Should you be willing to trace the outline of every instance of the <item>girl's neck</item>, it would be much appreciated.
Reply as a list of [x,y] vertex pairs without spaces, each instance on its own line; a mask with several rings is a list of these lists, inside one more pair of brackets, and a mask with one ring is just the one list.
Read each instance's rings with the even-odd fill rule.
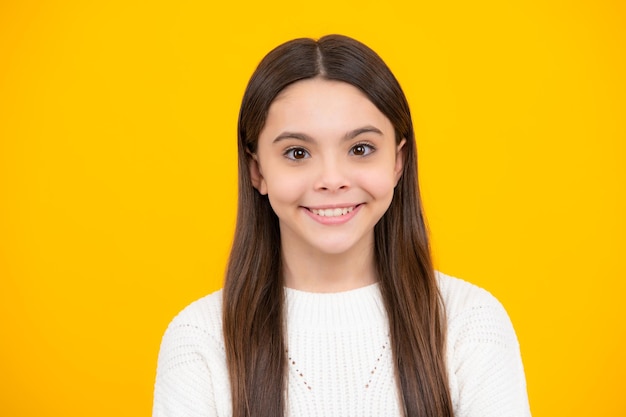
[[351,249],[348,253],[332,254],[317,252],[310,252],[305,253],[293,247],[287,248],[283,246],[282,250],[284,282],[286,287],[302,291],[326,293],[346,291],[366,286],[378,282],[374,260],[373,243],[363,248],[357,246]]

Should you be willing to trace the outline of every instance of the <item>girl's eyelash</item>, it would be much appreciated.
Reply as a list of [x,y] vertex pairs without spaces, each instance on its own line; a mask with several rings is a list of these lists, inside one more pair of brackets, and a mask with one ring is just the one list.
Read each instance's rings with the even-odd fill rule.
[[376,151],[376,147],[372,144],[368,142],[360,142],[355,144],[350,148],[350,152],[351,154],[355,154],[355,149],[360,147],[364,148],[365,152],[364,154],[359,154],[354,156],[366,156]]
[[[286,149],[283,153],[283,156],[292,161],[297,161],[311,157],[309,151],[302,147],[298,146],[294,146]],[[360,142],[351,146],[349,153],[355,156],[367,156],[376,151],[376,147],[372,144],[368,142]]]
[[308,158],[310,155],[308,151],[301,147],[295,146],[287,149],[283,152],[283,156],[284,156],[288,159],[293,161],[297,161]]

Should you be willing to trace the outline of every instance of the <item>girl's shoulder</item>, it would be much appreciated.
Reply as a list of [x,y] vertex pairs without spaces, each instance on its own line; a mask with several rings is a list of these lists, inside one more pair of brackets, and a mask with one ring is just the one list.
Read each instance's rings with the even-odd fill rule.
[[530,416],[524,371],[520,351],[520,347],[510,318],[501,303],[489,292],[471,283],[439,273],[437,273],[440,292],[445,309],[447,323],[446,352],[449,387],[457,416]]
[[202,415],[226,415],[228,409],[230,395],[228,382],[228,373],[222,333],[222,291],[218,291],[191,303],[176,315],[163,335],[159,351],[154,392],[153,416],[187,415],[192,408],[196,413],[202,411]]
[[222,321],[222,290],[218,290],[195,301],[188,305],[182,310],[172,319],[167,328],[163,337],[161,345],[161,356],[166,352],[173,352],[178,353],[182,350],[202,351],[208,348],[223,350]]
[[436,274],[441,296],[445,309],[449,341],[454,343],[473,342],[491,342],[508,345],[517,346],[517,339],[509,315],[499,300],[486,290],[466,281],[437,272]]
[[168,331],[180,328],[194,328],[202,332],[212,335],[221,334],[222,324],[222,290],[220,289],[197,300],[189,304],[174,317],[168,327]]
[[461,279],[447,275],[437,271],[436,276],[442,300],[446,308],[448,315],[461,312],[469,309],[480,308],[481,306],[488,307],[501,306],[500,302],[488,291],[476,285]]

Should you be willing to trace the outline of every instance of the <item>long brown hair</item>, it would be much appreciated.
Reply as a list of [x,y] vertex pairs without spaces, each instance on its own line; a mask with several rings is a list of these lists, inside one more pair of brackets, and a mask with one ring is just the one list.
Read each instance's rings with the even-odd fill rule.
[[338,35],[329,35],[317,40],[305,38],[292,40],[275,48],[263,59],[250,79],[242,101],[238,127],[239,174],[239,196],[236,231],[227,270],[223,299],[224,310],[223,327],[231,388],[233,417],[283,417],[286,409],[285,392],[287,370],[284,321],[284,296],[278,219],[272,210],[267,197],[257,192],[250,179],[248,166],[272,101],[287,86],[300,80],[316,77],[345,82],[360,88],[394,126],[397,142],[406,139],[403,172],[388,210],[375,227],[375,258],[380,286],[389,320],[390,335],[397,381],[405,417],[453,417],[444,357],[445,345],[445,317],[431,260],[428,240],[418,188],[415,138],[408,104],[400,85],[380,57],[368,47],[353,39]]

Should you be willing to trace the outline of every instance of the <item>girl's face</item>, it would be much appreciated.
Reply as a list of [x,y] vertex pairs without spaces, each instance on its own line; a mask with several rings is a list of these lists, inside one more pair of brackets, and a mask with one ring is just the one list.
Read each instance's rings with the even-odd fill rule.
[[254,185],[260,193],[268,195],[269,201],[279,220],[283,251],[288,250],[303,256],[326,254],[333,255],[354,253],[360,256],[369,255],[373,249],[373,229],[390,205],[396,185],[402,172],[403,158],[401,150],[405,141],[397,145],[392,124],[358,88],[346,83],[315,78],[294,83],[281,92],[270,106],[265,125],[259,136],[256,153],[252,159],[250,173]]

